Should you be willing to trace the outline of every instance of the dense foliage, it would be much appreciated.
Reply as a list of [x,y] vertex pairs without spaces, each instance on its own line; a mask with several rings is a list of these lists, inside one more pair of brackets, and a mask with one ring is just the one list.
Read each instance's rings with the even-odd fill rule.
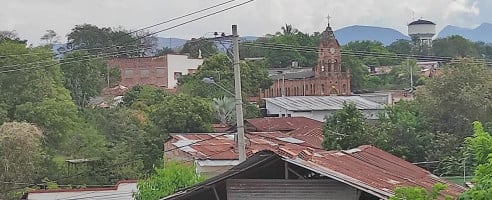
[[181,163],[177,161],[167,160],[164,164],[162,168],[155,168],[155,172],[148,177],[139,181],[137,186],[139,190],[134,196],[137,200],[157,199],[162,198],[174,193],[179,189],[182,189],[200,182],[204,180],[205,178],[196,173],[194,166],[186,163]]

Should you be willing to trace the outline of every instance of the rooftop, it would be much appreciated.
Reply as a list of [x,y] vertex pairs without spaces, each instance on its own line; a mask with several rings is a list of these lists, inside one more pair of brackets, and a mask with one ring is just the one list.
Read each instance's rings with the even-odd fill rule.
[[354,103],[359,110],[379,110],[384,109],[383,105],[367,100],[359,96],[290,96],[286,97],[265,98],[266,103],[271,103],[291,111],[295,111],[332,110],[339,110],[343,108],[343,102]]
[[[443,191],[443,195],[449,195],[455,198],[465,191],[465,188],[453,183],[440,178],[423,169],[390,154],[375,147],[366,145],[344,151],[328,151],[319,149],[315,149],[292,143],[290,144],[282,144],[279,148],[271,150],[258,150],[255,152],[250,152],[248,159],[222,174],[212,178],[202,183],[178,192],[165,199],[181,199],[205,191],[213,185],[223,183],[224,180],[233,179],[237,177],[244,177],[242,173],[247,174],[250,169],[255,170],[268,167],[267,163],[282,161],[308,170],[319,174],[323,176],[346,184],[382,199],[387,199],[393,195],[396,188],[402,186],[419,186],[430,190],[435,183],[443,183],[449,187]],[[298,174],[299,178],[309,179],[309,173],[307,174]]]
[[409,26],[412,25],[419,25],[423,24],[436,25],[436,24],[430,21],[426,20],[419,19],[419,20],[411,22],[409,25]]

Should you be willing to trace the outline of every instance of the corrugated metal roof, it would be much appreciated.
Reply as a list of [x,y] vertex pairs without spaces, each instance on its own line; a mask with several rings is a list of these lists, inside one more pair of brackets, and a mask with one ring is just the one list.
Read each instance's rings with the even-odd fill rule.
[[[425,188],[429,190],[437,183],[443,183],[449,187],[441,193],[455,198],[465,191],[465,188],[456,184],[440,178],[421,168],[379,149],[375,147],[366,145],[353,149],[345,151],[329,151],[310,148],[296,144],[282,143],[279,148],[269,149],[276,156],[287,162],[320,174],[330,178],[344,183],[373,195],[382,199],[387,199],[393,195],[396,188],[403,186],[416,186]],[[208,180],[200,185],[195,186],[175,195],[171,198],[200,190],[203,185],[212,185],[226,179],[255,166],[259,165],[267,159],[271,161],[272,157],[265,157],[265,151],[261,150],[255,150],[255,154],[248,154],[251,156],[246,161],[220,175]]]
[[309,111],[318,110],[316,111],[325,110],[339,110],[343,108],[343,102],[354,103],[358,109],[363,110],[379,110],[384,109],[383,105],[373,102],[367,100],[361,97],[357,96],[291,96],[287,97],[263,98],[269,103],[271,103],[291,111]]

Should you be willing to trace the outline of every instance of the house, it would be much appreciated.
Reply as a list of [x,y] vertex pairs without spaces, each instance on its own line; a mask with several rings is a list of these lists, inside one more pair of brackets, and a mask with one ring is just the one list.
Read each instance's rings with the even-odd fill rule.
[[304,141],[315,147],[320,148],[323,141],[323,123],[319,121],[304,117],[265,117],[267,118],[262,118],[246,119],[244,124],[246,132],[280,132],[284,133],[290,137],[300,140]]
[[388,199],[393,196],[396,188],[403,186],[416,186],[425,188],[429,190],[437,183],[448,185],[447,189],[443,191],[443,195],[450,196],[455,200],[466,188],[440,178],[423,169],[394,156],[377,148],[366,145],[344,151],[328,151],[306,147],[301,144],[290,143],[279,145],[273,149],[257,151],[249,151],[248,157],[245,161],[225,172],[196,185],[178,191],[174,194],[161,199],[170,200],[185,199],[189,200],[200,199],[209,200],[224,199],[230,200],[249,199],[278,199],[289,200],[310,199],[369,200]]
[[27,200],[42,200],[65,199],[69,200],[82,199],[92,199],[101,200],[106,199],[129,200],[133,200],[133,194],[138,192],[136,180],[125,180],[123,181],[119,181],[115,186],[111,187],[86,188],[72,189],[55,189],[39,190],[29,191],[27,195]]
[[312,67],[311,70],[297,69],[294,71],[279,70],[279,73],[269,77],[273,80],[273,84],[267,89],[260,89],[260,98],[267,98],[285,96],[311,96],[344,95],[351,95],[351,77],[349,68],[343,70],[341,66],[342,59],[340,46],[329,23],[327,27],[321,34],[321,37],[317,52],[318,57],[316,66]]
[[365,118],[371,120],[375,120],[379,119],[379,114],[384,111],[384,107],[380,104],[367,100],[359,96],[291,96],[289,97],[285,97],[265,98],[267,114],[271,116],[288,117],[296,117],[300,116],[320,121],[325,121],[325,118],[333,115],[337,111],[342,109],[344,102],[350,103],[354,103],[358,109],[362,112]]
[[[212,177],[224,172],[239,163],[238,154],[238,150],[236,144],[235,133],[189,133],[187,134],[170,134],[170,139],[164,143],[165,152],[164,156],[165,158],[194,163],[198,172],[207,177]],[[246,132],[246,149],[252,151],[256,151],[266,149],[273,149],[277,148],[279,144],[290,143],[302,144],[309,147],[316,148],[320,148],[323,137],[321,127],[307,132],[303,135],[299,130],[295,135],[291,135],[277,131],[267,132]],[[303,140],[303,136],[309,139]]]
[[172,90],[176,88],[178,79],[184,75],[196,73],[197,68],[203,64],[203,59],[191,59],[186,55],[167,54],[167,55],[155,57],[118,58],[114,58],[107,61],[110,67],[119,67],[121,71],[121,81],[119,85],[130,88],[136,85],[150,85],[157,86],[164,89]]

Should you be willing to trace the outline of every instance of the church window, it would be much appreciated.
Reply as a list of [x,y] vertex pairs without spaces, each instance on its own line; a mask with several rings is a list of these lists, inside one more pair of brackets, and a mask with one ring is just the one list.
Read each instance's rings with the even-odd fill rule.
[[325,66],[321,66],[321,71],[324,72],[325,70]]
[[323,84],[321,84],[321,94],[324,94],[325,92],[325,85]]

